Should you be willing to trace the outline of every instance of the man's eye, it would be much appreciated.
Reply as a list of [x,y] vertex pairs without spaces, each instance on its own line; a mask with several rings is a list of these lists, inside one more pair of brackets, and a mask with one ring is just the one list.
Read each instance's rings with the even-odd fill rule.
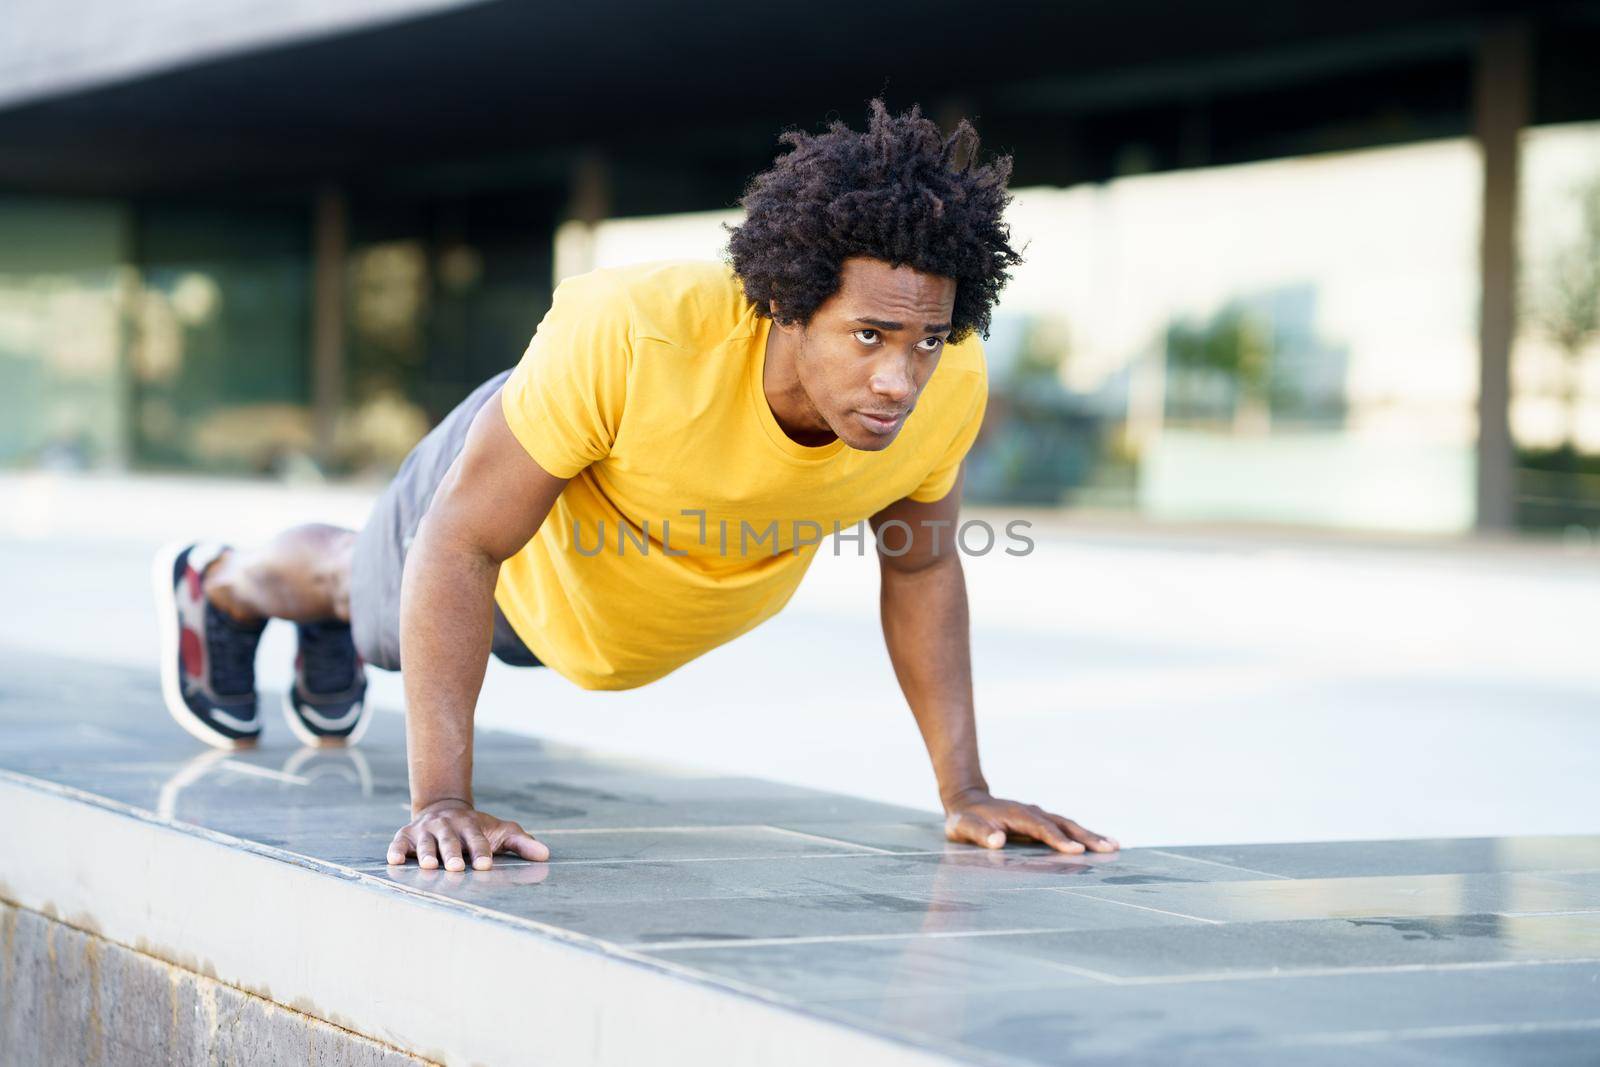
[[943,339],[938,337],[929,337],[920,342],[918,346],[927,352],[933,352],[938,351],[943,344]]
[[878,340],[878,331],[871,329],[862,329],[853,332],[856,339],[864,344],[871,345],[876,344]]

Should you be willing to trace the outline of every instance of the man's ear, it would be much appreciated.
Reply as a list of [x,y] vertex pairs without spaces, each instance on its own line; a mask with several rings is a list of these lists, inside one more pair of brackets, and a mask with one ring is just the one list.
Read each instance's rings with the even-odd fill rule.
[[769,300],[769,313],[774,324],[780,329],[792,334],[801,331],[803,327],[801,323],[793,320],[787,321],[781,313],[775,300]]

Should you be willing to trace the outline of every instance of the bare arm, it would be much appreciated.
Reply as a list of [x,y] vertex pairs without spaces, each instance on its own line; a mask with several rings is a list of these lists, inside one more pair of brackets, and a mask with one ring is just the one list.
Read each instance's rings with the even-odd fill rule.
[[956,540],[962,483],[959,476],[947,497],[935,502],[898,501],[871,519],[875,532],[892,519],[907,524],[910,534],[896,526],[882,534],[883,545],[896,555],[880,550],[882,627],[893,667],[928,749],[946,816],[948,838],[989,847],[1003,846],[1009,833],[1041,841],[1062,852],[1113,851],[1117,843],[1036,806],[993,797],[980,767],[973,700],[967,592]]
[[472,780],[474,712],[491,650],[495,588],[501,563],[521,549],[537,531],[567,482],[548,473],[529,457],[506,423],[497,392],[475,417],[462,450],[440,484],[407,555],[402,586],[400,638],[407,711],[407,739],[413,818],[396,836],[389,850],[390,863],[403,863],[412,852],[424,868],[464,869],[463,845],[475,868],[487,869],[494,851],[513,851],[528,859],[547,859],[548,850],[517,826],[473,809]]

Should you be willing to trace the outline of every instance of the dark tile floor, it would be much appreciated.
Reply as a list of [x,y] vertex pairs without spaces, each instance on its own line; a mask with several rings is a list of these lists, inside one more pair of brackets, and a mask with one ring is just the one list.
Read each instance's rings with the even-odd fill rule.
[[982,1063],[1600,1063],[1600,836],[1131,849],[1112,857],[1063,857],[1035,847],[995,853],[945,844],[936,815],[753,779],[703,776],[503,734],[480,739],[479,804],[536,832],[553,850],[549,864],[502,861],[489,873],[453,874],[384,867],[383,848],[408,811],[401,720],[382,713],[359,750],[321,753],[297,748],[274,720],[263,748],[237,755],[200,751],[161,711],[153,678],[117,669],[0,655],[0,769],[55,782],[253,844],[353,869],[382,883],[489,908],[513,919],[579,932],[720,983],[761,991],[806,1010]]

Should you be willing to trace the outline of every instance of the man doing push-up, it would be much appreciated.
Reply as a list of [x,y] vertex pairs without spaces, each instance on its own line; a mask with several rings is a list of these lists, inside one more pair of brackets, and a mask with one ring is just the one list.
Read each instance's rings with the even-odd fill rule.
[[892,664],[931,758],[951,840],[999,848],[1011,837],[1039,840],[1063,852],[1114,851],[1117,843],[1045,809],[993,796],[981,771],[975,732],[965,579],[952,533],[961,497],[961,464],[985,413],[988,380],[979,341],[1016,255],[1003,219],[1010,159],[979,165],[975,132],[965,121],[947,138],[915,109],[895,117],[876,100],[864,133],[836,123],[823,134],[786,133],[787,152],[749,185],[724,263],[673,262],[598,271],[563,282],[520,363],[480,386],[413,450],[359,532],[327,526],[297,526],[256,551],[189,543],[163,552],[154,571],[163,633],[163,690],[170,713],[197,738],[224,748],[252,744],[260,732],[253,662],[260,632],[271,617],[296,623],[300,649],[283,712],[307,744],[356,743],[368,721],[364,664],[404,672],[412,817],[390,843],[389,862],[486,870],[498,851],[543,861],[549,849],[516,825],[473,806],[473,714],[490,654],[514,665],[547,666],[584,689],[623,689],[647,684],[774,616],[795,592],[823,534],[868,521],[876,532],[893,526],[896,552],[879,547],[882,627]]

